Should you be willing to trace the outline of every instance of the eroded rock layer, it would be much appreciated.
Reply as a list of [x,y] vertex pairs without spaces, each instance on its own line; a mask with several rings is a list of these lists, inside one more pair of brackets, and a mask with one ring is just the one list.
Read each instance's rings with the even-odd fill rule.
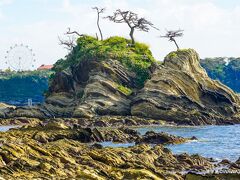
[[124,93],[120,88],[125,87],[134,88],[134,74],[130,72],[117,61],[113,60],[103,61],[91,60],[87,60],[82,62],[77,66],[71,69],[71,73],[63,72],[57,74],[50,86],[50,91],[51,95],[46,99],[46,103],[44,105],[45,109],[56,116],[90,117],[97,115],[112,115],[110,114],[119,115],[130,115],[130,101],[127,96],[130,94]]
[[220,83],[209,78],[205,70],[200,66],[198,54],[194,50],[188,49],[190,50],[180,50],[169,54],[165,59],[163,65],[160,65],[153,74],[151,79],[146,82],[144,88],[137,94],[132,103],[131,113],[133,115],[178,122],[184,124],[195,124],[193,125],[208,124],[235,123],[239,122],[240,117],[239,100],[239,96],[235,94],[232,90]]

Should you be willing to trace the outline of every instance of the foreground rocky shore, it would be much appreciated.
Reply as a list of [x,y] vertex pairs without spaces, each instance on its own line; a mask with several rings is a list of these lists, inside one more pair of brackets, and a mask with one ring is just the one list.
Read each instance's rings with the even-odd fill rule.
[[[240,178],[239,175],[229,172],[237,172],[240,168],[240,162],[232,163],[226,160],[220,163],[216,163],[211,159],[204,158],[198,155],[191,155],[184,154],[176,155],[172,154],[170,150],[164,147],[164,144],[173,143],[185,143],[193,138],[188,139],[163,133],[148,132],[144,135],[140,135],[137,131],[126,127],[114,128],[103,128],[101,127],[89,128],[63,121],[55,120],[47,122],[40,122],[33,125],[26,125],[19,128],[10,129],[9,131],[0,133],[0,177],[4,179],[63,179],[67,178],[86,179],[180,179],[206,179],[210,177],[213,179],[219,177],[223,179],[235,179]],[[104,147],[99,143],[104,141],[121,142],[135,142],[137,145],[127,148],[116,148]],[[227,169],[226,173],[212,174],[214,170],[222,168],[224,164]],[[195,173],[206,173],[211,171],[210,175],[198,175]]]

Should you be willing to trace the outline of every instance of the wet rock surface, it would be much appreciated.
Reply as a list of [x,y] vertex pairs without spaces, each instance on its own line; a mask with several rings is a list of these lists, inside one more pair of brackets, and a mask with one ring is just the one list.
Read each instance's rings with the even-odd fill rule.
[[196,137],[190,138],[184,138],[179,136],[171,135],[167,133],[162,132],[160,133],[156,133],[152,131],[147,131],[137,142],[137,143],[141,143],[158,144],[179,144],[184,143],[191,140],[196,140]]
[[0,139],[2,143],[0,147],[0,177],[7,179],[16,179],[21,178],[30,179],[37,178],[44,179],[65,178],[100,179],[178,179],[184,178],[176,172],[198,167],[202,169],[214,167],[209,160],[198,156],[190,156],[186,154],[182,155],[174,155],[162,145],[152,146],[145,144],[135,146],[127,148],[105,148],[100,145],[86,142],[99,142],[109,140],[120,142],[133,141],[140,136],[136,131],[128,128],[121,128],[113,130],[109,130],[105,129],[101,130],[86,128],[82,128],[70,127],[64,124],[55,122],[46,124],[40,124],[36,126],[25,126],[0,133]]
[[[6,179],[33,179],[37,178],[42,179],[74,178],[79,179],[171,179],[182,179],[195,177],[195,175],[185,175],[188,171],[201,172],[206,172],[227,163],[228,169],[239,170],[239,162],[232,163],[226,160],[218,164],[210,159],[204,158],[198,155],[181,154],[177,155],[172,154],[170,150],[164,147],[163,144],[174,143],[183,143],[192,138],[186,139],[164,133],[147,132],[145,135],[140,135],[137,131],[128,127],[111,128],[101,127],[82,127],[78,124],[71,123],[63,121],[57,122],[56,120],[47,122],[40,121],[36,124],[25,125],[19,128],[13,128],[6,132],[0,132],[0,177]],[[145,142],[141,144],[126,148],[118,148],[104,147],[99,143],[104,141],[121,142]],[[149,143],[159,145],[149,145]]]

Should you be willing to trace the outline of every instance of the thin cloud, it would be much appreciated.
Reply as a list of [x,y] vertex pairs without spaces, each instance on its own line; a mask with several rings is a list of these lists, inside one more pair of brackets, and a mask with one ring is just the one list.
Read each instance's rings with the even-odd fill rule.
[[[239,56],[240,50],[240,36],[237,35],[240,29],[240,5],[226,8],[217,4],[216,1],[210,0],[194,1],[196,0],[145,0],[141,1],[133,0],[125,0],[121,1],[113,0],[79,1],[75,0],[64,0],[60,1],[54,0],[44,0],[44,3],[47,3],[49,9],[41,11],[49,16],[40,22],[28,23],[24,25],[20,23],[4,26],[5,31],[1,30],[0,37],[2,43],[0,45],[0,60],[3,59],[5,50],[13,44],[21,42],[26,43],[33,47],[37,55],[38,64],[47,64],[56,62],[56,60],[62,58],[67,52],[59,45],[57,37],[63,35],[68,26],[82,33],[90,34],[94,36],[97,31],[96,22],[96,12],[91,9],[93,6],[106,7],[107,9],[105,15],[109,15],[118,8],[125,10],[131,10],[148,19],[157,27],[160,28],[160,32],[152,30],[150,33],[136,32],[136,40],[149,44],[156,59],[163,60],[164,56],[171,51],[175,50],[174,45],[166,40],[158,38],[158,36],[165,33],[165,28],[170,29],[184,29],[184,37],[177,39],[181,48],[193,48],[197,50],[201,57],[224,56]],[[103,32],[105,38],[116,35],[129,38],[129,28],[124,24],[115,24],[101,18],[101,24]],[[0,13],[4,6],[10,3],[13,7],[16,1],[9,0],[0,0]],[[40,0],[35,0],[34,3],[41,2]],[[11,18],[16,18],[13,13]],[[30,2],[27,6],[31,6]],[[17,22],[21,22],[20,18]],[[0,68],[4,68],[1,64]],[[26,21],[28,17],[24,19]]]

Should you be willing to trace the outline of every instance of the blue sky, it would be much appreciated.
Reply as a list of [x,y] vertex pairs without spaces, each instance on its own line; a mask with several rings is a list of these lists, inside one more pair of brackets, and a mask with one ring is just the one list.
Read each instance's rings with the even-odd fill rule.
[[[240,36],[238,34],[240,30],[240,0],[140,0],[65,0],[0,0],[0,21],[1,25],[0,32],[0,68],[7,68],[4,64],[5,53],[10,46],[17,43],[22,43],[30,45],[36,54],[37,58],[36,66],[43,64],[53,64],[58,59],[65,56],[67,52],[63,47],[59,46],[58,36],[62,37],[68,26],[82,33],[87,33],[93,36],[97,30],[95,23],[96,17],[94,12],[91,7],[96,6],[107,7],[106,15],[111,14],[115,9],[120,8],[126,10],[131,10],[152,21],[160,30],[160,32],[153,30],[149,33],[136,32],[136,40],[142,41],[150,45],[152,51],[156,59],[162,60],[167,53],[175,49],[174,45],[166,40],[158,38],[159,34],[164,34],[165,29],[176,29],[181,28],[185,30],[184,38],[178,39],[181,48],[193,48],[197,50],[201,57],[230,56],[240,57]],[[128,37],[128,27],[123,24],[114,24],[103,19],[101,22],[105,38],[110,36],[117,35]]]

